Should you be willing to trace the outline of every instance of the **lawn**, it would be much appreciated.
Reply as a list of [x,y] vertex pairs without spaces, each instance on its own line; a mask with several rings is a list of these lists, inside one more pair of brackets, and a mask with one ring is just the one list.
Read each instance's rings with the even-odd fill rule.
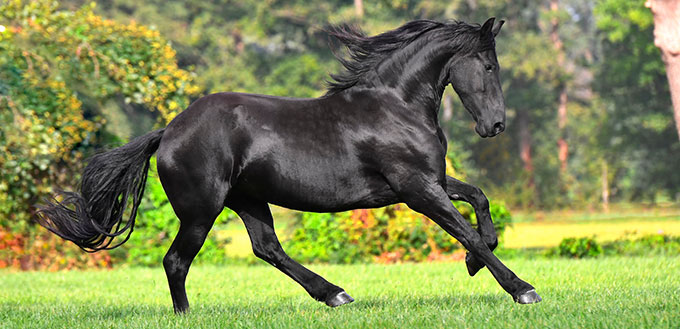
[[599,242],[616,240],[634,233],[633,237],[655,234],[665,234],[675,236],[680,236],[680,218],[665,220],[656,218],[648,219],[633,218],[629,219],[578,221],[571,220],[561,221],[523,222],[515,223],[506,230],[503,239],[505,248],[531,248],[552,247],[558,245],[565,237],[595,237]]
[[0,328],[107,328],[111,327],[140,328],[201,328],[224,327],[261,328],[460,328],[678,328],[680,324],[680,261],[676,258],[651,257],[647,258],[608,258],[584,260],[550,259],[510,259],[506,264],[535,286],[545,301],[534,305],[520,305],[513,303],[510,296],[504,293],[485,269],[472,279],[468,277],[462,263],[440,263],[385,265],[318,265],[310,267],[331,281],[343,287],[356,299],[354,303],[333,309],[312,300],[298,285],[270,266],[255,266],[195,267],[189,275],[188,291],[192,309],[190,315],[178,317],[171,313],[171,303],[163,271],[159,268],[126,268],[109,271],[63,272],[52,273],[0,271]]

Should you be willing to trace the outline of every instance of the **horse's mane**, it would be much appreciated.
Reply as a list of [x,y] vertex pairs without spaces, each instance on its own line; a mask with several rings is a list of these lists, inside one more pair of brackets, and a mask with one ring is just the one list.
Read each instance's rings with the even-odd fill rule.
[[326,95],[332,95],[355,85],[364,77],[365,73],[376,67],[383,60],[399,49],[414,41],[424,34],[436,33],[449,38],[452,47],[456,53],[465,54],[489,49],[494,47],[494,40],[492,36],[480,38],[479,32],[481,28],[477,23],[473,25],[462,22],[455,21],[447,23],[443,23],[430,20],[413,20],[396,29],[373,36],[366,36],[358,27],[351,25],[335,25],[324,29],[328,34],[334,37],[346,47],[350,58],[344,58],[339,54],[334,52],[338,60],[345,68],[344,72],[330,75],[334,81],[329,81]]

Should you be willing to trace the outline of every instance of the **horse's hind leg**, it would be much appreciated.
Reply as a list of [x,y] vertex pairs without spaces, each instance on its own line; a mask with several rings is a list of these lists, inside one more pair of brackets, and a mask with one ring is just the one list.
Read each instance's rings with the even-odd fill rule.
[[227,191],[226,187],[213,184],[209,181],[212,176],[208,175],[201,177],[197,175],[191,176],[185,171],[172,171],[159,160],[159,174],[169,200],[177,216],[181,220],[179,231],[163,260],[163,265],[165,269],[175,312],[180,313],[188,311],[189,305],[185,288],[185,282],[191,263],[201,248],[216,218],[224,207],[224,200]]
[[[489,203],[487,198],[484,194],[481,189],[475,186],[458,180],[447,175],[446,180],[446,192],[451,200],[462,200],[472,205],[475,211],[477,218],[478,227],[477,229],[483,240],[492,252],[497,247],[498,243],[497,236],[489,209]],[[466,255],[466,263],[469,275],[474,276],[480,269],[484,267],[484,264],[475,258],[471,252]]]
[[268,203],[246,198],[230,197],[227,201],[227,206],[236,212],[244,222],[251,240],[253,251],[255,255],[274,266],[297,282],[315,299],[325,303],[329,306],[334,307],[354,301],[343,289],[329,282],[290,258],[282,248],[274,231],[273,220]]
[[191,222],[192,219],[186,218],[180,225],[179,231],[166,255],[163,260],[163,264],[166,272],[174,308],[175,313],[183,313],[189,310],[189,305],[185,288],[185,282],[191,263],[203,244],[214,220],[206,220],[201,223],[197,223]]

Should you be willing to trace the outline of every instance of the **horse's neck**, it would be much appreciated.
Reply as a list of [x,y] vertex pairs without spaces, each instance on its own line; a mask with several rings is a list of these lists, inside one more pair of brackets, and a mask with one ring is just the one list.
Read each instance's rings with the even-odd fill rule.
[[384,87],[392,88],[405,102],[429,111],[438,111],[441,100],[446,83],[443,70],[445,65],[451,56],[443,51],[443,46],[434,42],[430,42],[426,39],[421,41],[417,41],[398,51],[376,68],[377,81]]

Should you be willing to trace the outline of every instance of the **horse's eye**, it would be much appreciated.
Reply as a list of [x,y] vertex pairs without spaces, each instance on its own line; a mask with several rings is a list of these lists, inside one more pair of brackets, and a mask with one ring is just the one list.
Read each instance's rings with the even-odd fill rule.
[[492,72],[494,69],[494,65],[490,64],[486,64],[485,66],[485,70],[489,72]]

